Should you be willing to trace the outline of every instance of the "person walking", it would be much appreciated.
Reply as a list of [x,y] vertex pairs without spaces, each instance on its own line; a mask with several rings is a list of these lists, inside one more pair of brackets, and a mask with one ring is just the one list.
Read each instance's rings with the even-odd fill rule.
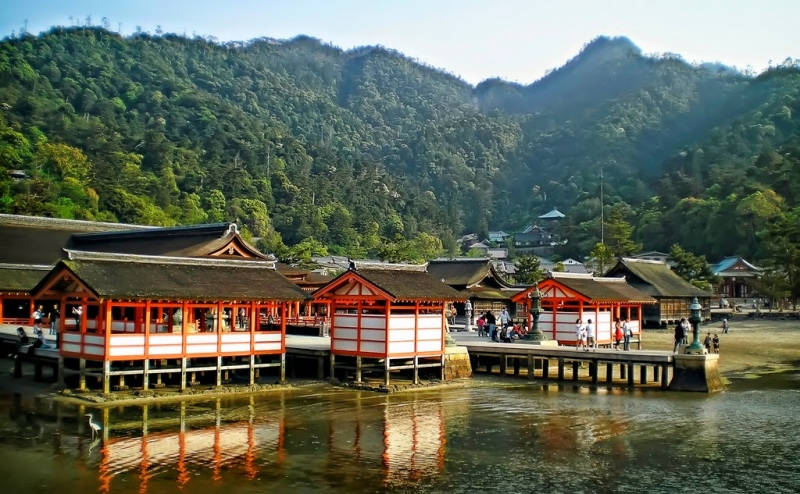
[[622,328],[623,330],[623,339],[624,351],[630,351],[630,342],[632,334],[632,330],[629,323],[629,318],[625,316]]
[[706,350],[707,353],[711,353],[711,349],[712,341],[711,333],[709,332],[704,340],[704,346]]
[[723,318],[722,321],[722,329],[723,334],[727,334],[729,331],[729,324],[727,318]]
[[683,345],[686,337],[684,325],[685,319],[682,319],[676,326],[674,332],[674,338],[675,340],[673,353],[677,352],[679,346]]
[[485,324],[485,320],[483,315],[481,315],[476,322],[478,331],[478,336],[481,337],[485,336],[484,328]]
[[508,312],[506,307],[503,307],[500,312],[499,315],[499,322],[502,327],[506,327],[508,323],[510,320],[510,316]]
[[686,345],[687,343],[688,345],[688,336],[691,332],[691,328],[689,322],[684,318],[681,319],[681,324],[683,328],[683,332],[684,336],[682,344]]
[[586,351],[596,351],[597,346],[596,339],[595,327],[593,323],[592,324],[592,319],[588,319],[586,329],[588,344]]
[[620,343],[622,342],[623,338],[622,323],[619,318],[615,318],[614,334],[615,346],[615,350],[619,350]]

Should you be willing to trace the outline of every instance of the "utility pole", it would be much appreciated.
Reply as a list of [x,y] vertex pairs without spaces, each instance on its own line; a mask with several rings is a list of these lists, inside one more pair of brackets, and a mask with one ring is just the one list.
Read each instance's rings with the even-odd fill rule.
[[600,188],[601,210],[601,242],[604,246],[604,204],[603,181],[603,168],[601,164],[600,171]]

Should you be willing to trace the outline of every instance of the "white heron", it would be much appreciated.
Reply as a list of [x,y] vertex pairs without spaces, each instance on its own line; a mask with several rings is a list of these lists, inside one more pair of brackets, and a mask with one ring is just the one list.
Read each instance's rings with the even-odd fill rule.
[[97,434],[101,431],[101,426],[97,424],[92,421],[92,414],[90,413],[85,415],[88,419],[89,425],[91,429],[92,438],[94,439]]

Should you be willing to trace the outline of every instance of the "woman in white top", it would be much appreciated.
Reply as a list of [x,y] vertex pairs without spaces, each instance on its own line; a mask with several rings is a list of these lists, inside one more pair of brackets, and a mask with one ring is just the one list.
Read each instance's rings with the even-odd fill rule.
[[580,347],[585,344],[584,328],[581,319],[576,319],[576,349],[582,348]]

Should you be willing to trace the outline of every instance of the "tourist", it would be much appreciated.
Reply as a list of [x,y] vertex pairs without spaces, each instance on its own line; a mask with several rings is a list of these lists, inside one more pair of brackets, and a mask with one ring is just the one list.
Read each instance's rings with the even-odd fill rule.
[[483,315],[481,315],[476,322],[478,330],[478,336],[481,337],[485,336],[484,328],[485,324],[485,320]]
[[18,341],[15,344],[15,348],[14,352],[8,355],[9,358],[14,357],[12,358],[17,358],[17,355],[21,348],[25,346],[30,345],[30,341],[23,327],[18,327],[17,330]]
[[584,349],[587,351],[591,350],[596,352],[596,340],[595,327],[591,319],[588,319],[586,326],[587,339],[588,341],[588,347]]
[[59,308],[58,304],[54,304],[52,311],[50,314],[50,320],[51,322],[49,334],[52,335],[58,335],[58,326],[60,314],[59,312]]
[[494,339],[494,333],[496,326],[497,321],[495,317],[491,311],[487,311],[484,316],[485,320],[485,324],[488,325],[488,335]]
[[626,316],[624,319],[622,327],[624,340],[623,341],[624,351],[630,351],[630,342],[632,335],[632,329],[629,323],[629,318]]
[[237,318],[238,326],[241,329],[245,329],[247,324],[247,313],[246,309],[243,307],[239,309]]
[[685,344],[686,335],[684,325],[685,319],[682,319],[676,326],[674,332],[674,337],[675,341],[674,348],[673,352],[677,352],[679,346]]
[[719,354],[720,341],[718,336],[715,332],[713,339],[712,339],[714,354]]
[[507,326],[502,326],[502,328],[500,331],[499,338],[501,342],[511,343],[511,339],[509,333],[509,327]]
[[33,312],[34,326],[34,331],[37,332],[41,331],[42,322],[44,315],[43,306],[39,305]]
[[78,331],[80,331],[81,327],[82,310],[82,306],[77,306],[72,308],[72,313],[74,317],[77,332]]
[[40,330],[36,333],[37,337],[37,341],[35,341],[31,349],[29,349],[29,354],[34,348],[50,349],[51,347],[46,341],[44,333]]
[[729,324],[727,318],[723,318],[722,320],[722,324],[723,334],[725,334],[729,333]]
[[686,345],[687,343],[688,345],[688,336],[691,331],[691,328],[689,323],[687,319],[683,318],[681,320],[681,325],[683,329],[683,332],[684,336],[682,344]]
[[711,349],[712,341],[711,333],[709,332],[704,340],[704,346],[707,353],[711,353]]
[[496,325],[489,325],[492,327],[491,332],[491,337],[492,341],[499,342],[500,342],[498,329]]
[[450,313],[450,316],[448,317],[450,325],[455,325],[456,321],[457,311],[454,305],[455,304],[450,303],[449,309]]
[[615,342],[614,344],[615,350],[619,350],[620,343],[622,342],[623,338],[622,324],[619,318],[616,318],[614,325],[614,338]]
[[500,312],[499,315],[499,321],[501,325],[501,326],[505,327],[508,323],[510,321],[510,317],[506,307],[503,307]]
[[576,320],[576,349],[580,349],[582,345],[582,342],[584,330],[582,322],[580,318]]

